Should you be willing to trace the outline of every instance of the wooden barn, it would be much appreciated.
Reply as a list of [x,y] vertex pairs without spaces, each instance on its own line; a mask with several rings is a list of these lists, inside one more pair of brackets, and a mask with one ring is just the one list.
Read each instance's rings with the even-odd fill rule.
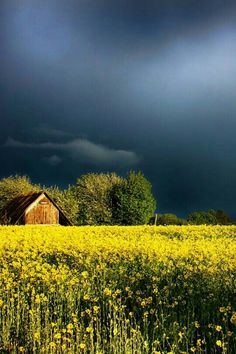
[[56,204],[49,196],[46,192],[41,191],[41,192],[26,194],[28,195],[20,195],[15,198],[8,203],[4,209],[1,218],[2,223],[6,223],[14,225],[24,225],[28,224],[47,225],[58,225],[71,226],[72,224],[62,211]]

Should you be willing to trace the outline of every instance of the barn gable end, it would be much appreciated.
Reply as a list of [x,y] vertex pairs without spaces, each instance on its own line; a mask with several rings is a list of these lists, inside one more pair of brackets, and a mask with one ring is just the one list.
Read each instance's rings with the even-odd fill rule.
[[32,204],[28,206],[24,213],[24,223],[27,224],[43,224],[54,225],[59,224],[59,211],[57,207],[42,193]]

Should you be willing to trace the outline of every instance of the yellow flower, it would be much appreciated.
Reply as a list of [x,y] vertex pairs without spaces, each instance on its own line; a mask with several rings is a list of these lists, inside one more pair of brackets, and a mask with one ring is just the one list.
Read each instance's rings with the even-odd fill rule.
[[222,314],[224,312],[228,310],[224,307],[220,307],[219,310]]
[[233,312],[233,313],[230,320],[232,324],[236,325],[236,312]]
[[200,340],[199,338],[197,341],[197,346],[201,346],[202,342],[201,338]]
[[85,349],[86,348],[86,344],[84,343],[80,343],[79,345],[80,349]]
[[81,274],[83,278],[86,278],[84,279],[88,278],[88,272],[87,271],[83,271]]
[[60,333],[56,333],[54,336],[55,339],[61,339],[61,334]]
[[51,349],[56,348],[56,343],[52,342],[49,343],[50,348],[53,348]]
[[99,311],[101,309],[97,306],[93,306],[94,315],[95,313],[96,315]]
[[218,347],[222,347],[222,341],[221,340],[217,340],[216,343],[216,344]]
[[69,330],[73,329],[73,324],[71,323],[70,322],[67,326],[68,331]]
[[200,326],[199,322],[197,321],[195,321],[194,324],[196,328],[199,328]]
[[40,337],[40,333],[38,332],[37,331],[34,335],[35,340],[38,340]]
[[113,293],[112,292],[110,289],[106,288],[104,290],[104,295],[109,296]]
[[37,294],[35,299],[35,303],[38,304],[42,303],[41,302],[41,300],[40,295]]
[[215,325],[217,326],[215,328],[217,332],[220,332],[222,329],[223,328],[219,325]]

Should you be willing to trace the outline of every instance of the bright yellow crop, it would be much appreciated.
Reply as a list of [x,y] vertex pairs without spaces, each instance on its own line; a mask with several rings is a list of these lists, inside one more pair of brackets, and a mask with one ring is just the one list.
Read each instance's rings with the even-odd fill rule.
[[127,227],[75,227],[31,226],[14,227],[2,226],[0,230],[0,352],[51,353],[131,354],[154,353],[204,353],[213,352],[236,353],[236,347],[236,250],[236,226],[165,226],[155,227],[149,226]]

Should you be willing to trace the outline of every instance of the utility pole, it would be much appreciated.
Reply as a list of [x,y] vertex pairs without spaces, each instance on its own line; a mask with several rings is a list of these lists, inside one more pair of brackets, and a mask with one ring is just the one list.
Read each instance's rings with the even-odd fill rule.
[[154,223],[155,227],[157,223],[157,213],[155,213]]

